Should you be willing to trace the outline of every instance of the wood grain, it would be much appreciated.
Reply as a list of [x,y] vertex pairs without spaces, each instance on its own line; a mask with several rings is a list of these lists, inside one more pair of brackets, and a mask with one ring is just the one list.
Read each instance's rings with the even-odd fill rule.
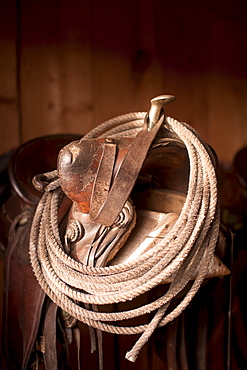
[[[2,3],[1,37],[0,82],[1,152],[5,151],[19,143],[41,135],[64,132],[84,134],[103,121],[117,115],[135,111],[148,111],[151,98],[164,92],[179,97],[177,101],[166,108],[167,114],[189,123],[196,128],[202,137],[214,147],[220,159],[231,161],[236,151],[247,144],[246,106],[247,84],[245,39],[247,31],[247,15],[245,0],[229,1],[190,0],[165,3],[160,0],[111,1],[105,2],[98,0],[73,1],[63,0],[59,2],[25,0],[19,3],[18,12],[14,1]],[[16,23],[19,27],[16,39]],[[16,87],[19,83],[19,96]]]
[[16,49],[16,28],[17,24],[16,9],[16,2],[12,0],[0,3],[0,154],[5,152],[14,147],[18,146],[20,143],[18,111],[18,105],[17,82],[16,78],[17,76]]
[[21,65],[20,78],[21,84],[22,118],[23,139],[28,140],[36,136],[61,132],[70,133],[79,133],[84,134],[92,125],[92,97],[90,31],[90,1],[76,2],[73,7],[69,1],[64,0],[59,2],[41,1],[23,1],[20,8],[21,38]]

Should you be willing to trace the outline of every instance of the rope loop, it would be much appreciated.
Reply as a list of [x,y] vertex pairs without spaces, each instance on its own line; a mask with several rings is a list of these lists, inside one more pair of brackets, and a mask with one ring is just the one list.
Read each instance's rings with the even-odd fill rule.
[[[30,260],[35,275],[39,283],[47,295],[60,307],[66,312],[89,326],[114,334],[142,334],[131,351],[125,357],[134,362],[140,350],[156,328],[165,325],[177,317],[188,305],[200,287],[207,273],[209,265],[213,257],[219,231],[219,211],[216,172],[213,158],[208,147],[200,138],[196,131],[187,125],[167,116],[165,125],[182,139],[187,151],[190,165],[189,182],[186,200],[177,220],[164,239],[158,241],[151,249],[136,260],[113,266],[99,267],[90,267],[72,259],[65,251],[64,246],[60,238],[57,218],[58,210],[63,194],[55,172],[51,175],[52,179],[39,203],[33,220],[30,238]],[[146,113],[139,112],[117,117],[100,125],[85,136],[82,140],[101,136],[118,137],[134,137],[141,130]],[[114,312],[97,312],[84,307],[88,304],[105,305],[133,300],[156,286],[171,275],[175,276],[166,293],[157,299],[142,306],[124,311]],[[113,322],[125,320],[144,315],[151,312],[155,312],[153,318],[149,324],[143,324],[136,326],[118,326]],[[192,279],[194,279],[187,293],[175,308],[167,313],[170,303]]]

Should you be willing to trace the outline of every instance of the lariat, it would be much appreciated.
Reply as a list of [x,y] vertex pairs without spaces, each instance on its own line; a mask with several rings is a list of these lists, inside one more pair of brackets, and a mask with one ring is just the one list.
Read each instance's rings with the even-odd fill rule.
[[[125,355],[128,360],[134,362],[143,346],[148,340],[156,328],[165,325],[180,315],[192,300],[206,276],[213,257],[218,237],[220,221],[218,199],[217,184],[214,160],[208,147],[191,127],[172,118],[166,116],[165,127],[176,134],[186,147],[189,160],[189,179],[186,199],[179,217],[164,238],[158,238],[152,247],[136,259],[116,265],[100,267],[92,267],[75,260],[70,256],[60,235],[58,220],[58,210],[64,195],[59,183],[56,171],[46,174],[49,183],[37,207],[32,226],[30,238],[30,257],[33,270],[40,285],[48,296],[64,311],[89,326],[109,333],[130,335],[135,334],[140,334],[139,338],[132,349]],[[134,113],[130,115],[125,115],[106,122],[90,132],[84,139],[96,137],[135,137],[140,130],[145,114],[141,113]],[[115,312],[103,312],[104,305],[131,301],[154,288],[172,276],[172,282],[162,296],[142,306]],[[152,312],[152,317],[150,323],[134,326],[119,326],[116,322],[132,319]],[[186,293],[177,305],[171,307],[171,303],[182,291],[185,287],[189,287]],[[90,310],[88,305],[97,305],[102,306],[100,311]]]

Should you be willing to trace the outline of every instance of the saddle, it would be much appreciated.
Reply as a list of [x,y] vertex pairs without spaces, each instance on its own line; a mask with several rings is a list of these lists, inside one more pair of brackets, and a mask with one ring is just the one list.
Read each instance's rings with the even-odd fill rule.
[[11,159],[7,166],[8,170],[8,176],[6,189],[2,196],[1,203],[2,210],[1,215],[1,225],[4,231],[1,235],[1,243],[6,246],[4,266],[4,297],[2,339],[7,369],[17,368],[22,369],[27,368],[39,328],[45,295],[37,282],[30,265],[28,248],[31,223],[34,212],[41,195],[32,185],[32,179],[39,172],[43,173],[52,170],[56,167],[56,158],[61,148],[72,140],[74,140],[79,137],[75,135],[53,135],[35,139],[24,144],[12,153]]
[[[94,281],[89,280],[91,274],[100,281],[105,279],[105,270],[114,276],[119,266],[130,266],[135,272],[134,261],[145,261],[143,256],[148,256],[149,261],[162,255],[162,241],[172,233],[183,210],[190,182],[191,157],[183,141],[175,130],[176,122],[167,123],[163,108],[164,104],[173,100],[169,95],[155,98],[146,119],[142,113],[137,128],[129,118],[120,129],[116,122],[110,122],[110,128],[96,129],[82,138],[76,135],[58,135],[40,138],[27,143],[15,151],[11,159],[8,170],[11,189],[7,198],[2,203],[2,217],[9,235],[5,256],[5,286],[3,328],[3,345],[6,364],[9,369],[21,368],[26,369],[43,361],[46,369],[55,369],[58,365],[58,355],[62,358],[61,368],[68,366],[68,343],[72,343],[71,328],[77,338],[76,346],[79,354],[78,321],[95,328],[100,344],[101,321],[90,317],[102,317],[97,303],[93,303],[92,298],[99,289],[98,303],[104,295]],[[212,257],[202,278],[198,264],[204,252],[188,251],[188,259],[176,270],[172,264],[168,273],[160,272],[156,290],[165,283],[174,290],[184,274],[188,272],[188,286],[182,285],[171,305],[168,315],[183,301],[186,290],[196,281],[229,274],[229,270],[214,253],[215,249],[222,260],[226,254],[227,240],[221,229],[220,238],[214,237],[216,246],[210,248]],[[111,285],[104,283],[108,305],[122,302],[112,297],[111,286],[121,286],[120,280]],[[205,156],[215,165],[215,159],[209,148],[203,145]],[[53,281],[49,271],[54,268],[55,274],[62,274],[61,282]],[[70,292],[70,286],[76,286],[76,292],[65,298],[63,290]],[[167,243],[166,250],[172,261],[177,259]],[[117,330],[107,323],[102,326],[110,332]],[[178,235],[173,235],[170,242],[176,246]],[[202,240],[204,236],[198,231],[195,242]],[[95,347],[94,333],[91,328],[91,344]],[[57,350],[57,336],[61,337],[61,348]],[[127,296],[128,285],[135,285],[131,281],[123,286]],[[166,307],[157,311],[164,318]],[[116,273],[119,277],[125,274],[125,269]],[[135,362],[135,354],[131,353],[129,360]],[[137,282],[141,281],[142,272],[138,272]],[[207,240],[206,246],[214,243],[212,238]],[[79,271],[88,274],[77,278]],[[78,304],[81,295],[86,299]],[[73,268],[67,265],[67,261],[73,263]],[[99,367],[104,367],[102,358]],[[183,214],[186,225],[187,214]],[[152,253],[156,245],[160,248]],[[64,288],[57,290],[56,284]],[[160,324],[158,320],[153,330]],[[58,218],[54,224],[55,213]],[[198,136],[192,131],[193,138]],[[54,244],[55,250],[50,250]],[[84,316],[85,311],[89,318]]]

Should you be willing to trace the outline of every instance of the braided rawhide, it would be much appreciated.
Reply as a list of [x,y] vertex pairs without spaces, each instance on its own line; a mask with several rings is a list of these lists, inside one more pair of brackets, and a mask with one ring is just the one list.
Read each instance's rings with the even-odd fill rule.
[[[163,240],[159,240],[155,246],[136,260],[112,266],[94,268],[85,265],[71,258],[64,250],[63,243],[60,239],[57,217],[58,210],[63,194],[59,184],[56,171],[45,175],[51,178],[51,183],[46,187],[45,192],[38,205],[33,221],[30,239],[30,257],[33,270],[39,283],[45,292],[57,305],[83,323],[106,332],[117,334],[142,334],[132,349],[126,355],[127,359],[134,362],[140,350],[157,327],[163,326],[177,317],[188,305],[198,290],[207,274],[209,265],[213,257],[219,231],[219,212],[216,175],[213,160],[207,145],[203,143],[197,133],[188,125],[171,118],[167,117],[164,125],[181,139],[187,149],[190,165],[189,182],[186,200],[178,219],[170,231]],[[86,135],[84,139],[102,136],[113,137],[135,137],[143,125],[145,113],[133,113],[133,114],[117,117],[99,126]],[[103,305],[129,301],[148,291],[156,286],[171,275],[175,276],[166,293],[161,297],[141,307],[121,312],[97,312],[84,308],[83,304]],[[126,320],[155,311],[154,316],[150,323],[137,326],[120,326],[108,323],[116,321]],[[170,303],[188,284],[192,279],[193,281],[187,293],[171,312],[166,313]]]

